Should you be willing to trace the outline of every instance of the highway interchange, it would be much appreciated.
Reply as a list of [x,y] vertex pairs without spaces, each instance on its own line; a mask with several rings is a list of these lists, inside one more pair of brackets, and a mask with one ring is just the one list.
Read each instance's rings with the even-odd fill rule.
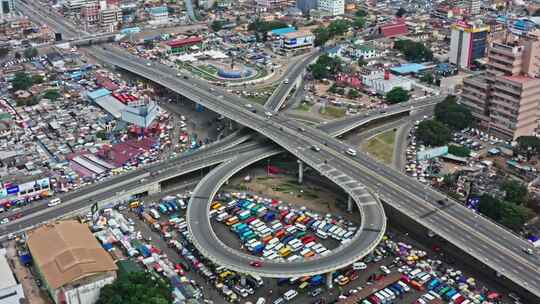
[[[521,251],[529,244],[525,240],[485,218],[452,201],[444,208],[435,203],[444,197],[440,193],[381,164],[361,153],[354,158],[342,153],[350,147],[344,143],[331,137],[324,131],[291,121],[278,114],[265,118],[263,109],[258,109],[257,113],[253,113],[243,105],[247,102],[218,89],[211,93],[206,84],[193,79],[183,80],[169,76],[175,74],[166,67],[153,63],[149,65],[140,59],[135,60],[124,54],[117,54],[115,50],[92,47],[91,52],[101,60],[160,84],[267,137],[327,177],[340,185],[359,202],[358,195],[363,195],[366,188],[385,202],[447,240],[494,270],[535,295],[540,297],[540,281],[538,274],[540,263],[536,256],[529,256]],[[370,229],[374,231],[385,231],[384,210],[379,222],[371,223]],[[369,205],[360,205],[363,216],[362,224],[367,223],[365,217],[365,209],[373,205],[382,210],[380,203]],[[322,151],[316,152],[308,148],[314,145],[319,146]],[[15,222],[13,226],[21,226],[25,218]],[[39,220],[44,221],[52,217],[48,216]],[[99,195],[93,197],[94,201],[100,199]],[[35,218],[30,218],[36,223],[41,222]]]

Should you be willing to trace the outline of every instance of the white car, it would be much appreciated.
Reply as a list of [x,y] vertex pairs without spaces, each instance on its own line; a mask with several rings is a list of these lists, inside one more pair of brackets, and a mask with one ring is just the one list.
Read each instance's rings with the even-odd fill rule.
[[363,262],[357,262],[353,263],[353,269],[356,270],[363,270],[367,269],[367,265]]
[[7,218],[3,218],[0,222],[0,226],[1,225],[9,223],[9,218],[5,217]]
[[382,265],[381,267],[380,265],[380,270],[385,274],[387,275],[391,273],[391,272],[386,266]]

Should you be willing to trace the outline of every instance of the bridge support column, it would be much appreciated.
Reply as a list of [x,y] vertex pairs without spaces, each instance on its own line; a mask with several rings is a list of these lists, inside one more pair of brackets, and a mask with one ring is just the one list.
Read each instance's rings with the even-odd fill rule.
[[332,289],[333,287],[333,272],[328,272],[330,273],[327,273],[326,277],[326,281],[327,289]]
[[156,182],[148,186],[148,195],[152,195],[161,192],[161,188],[160,183]]
[[351,196],[349,195],[348,194],[347,206],[347,210],[350,214],[352,211],[353,205],[353,201]]
[[242,274],[240,278],[240,282],[241,286],[246,286],[246,275],[244,274]]
[[298,183],[301,184],[303,183],[303,162],[300,160],[297,161],[299,166],[298,171]]

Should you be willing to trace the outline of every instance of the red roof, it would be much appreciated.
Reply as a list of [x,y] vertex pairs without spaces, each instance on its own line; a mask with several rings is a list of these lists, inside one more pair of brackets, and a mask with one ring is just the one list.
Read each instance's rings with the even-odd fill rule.
[[182,47],[194,45],[202,42],[202,38],[200,37],[188,37],[190,38],[173,40],[166,42],[167,45],[173,48],[177,48]]
[[408,31],[406,24],[401,20],[399,20],[399,21],[381,26],[380,29],[381,34],[385,37],[393,37],[403,35],[407,35]]

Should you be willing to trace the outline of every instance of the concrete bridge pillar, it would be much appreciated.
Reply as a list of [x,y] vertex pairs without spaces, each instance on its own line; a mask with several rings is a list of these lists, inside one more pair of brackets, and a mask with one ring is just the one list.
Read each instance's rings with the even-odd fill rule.
[[155,182],[157,183],[153,183],[149,185],[148,186],[148,195],[152,195],[161,192],[161,186],[159,182]]
[[298,183],[301,184],[303,183],[303,162],[300,160],[297,161],[299,166],[298,173]]
[[352,212],[353,206],[353,201],[351,196],[349,195],[348,194],[347,206],[347,210],[350,214]]
[[326,281],[327,289],[332,289],[333,287],[333,272],[328,272],[330,273],[327,273],[326,277]]

